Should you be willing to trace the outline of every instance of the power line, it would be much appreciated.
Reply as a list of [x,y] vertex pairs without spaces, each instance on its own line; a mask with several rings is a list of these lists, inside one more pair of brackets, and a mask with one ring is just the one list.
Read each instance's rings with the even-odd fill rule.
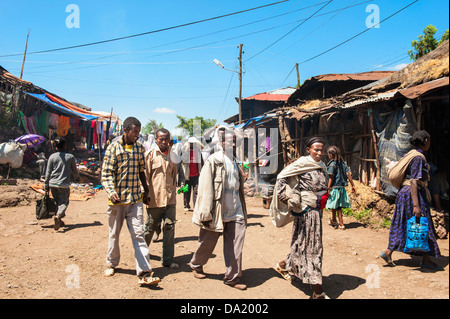
[[333,47],[314,56],[300,63],[303,64],[312,60],[331,51],[344,44],[350,41],[368,31],[385,21],[389,19],[407,8],[413,4],[419,1],[420,0],[415,0],[406,6],[382,20],[376,24],[372,26],[344,41]]
[[[280,27],[284,25],[290,25],[299,22],[308,20],[306,19],[298,19],[292,23],[284,24],[279,26],[271,27],[256,31],[225,39],[215,41],[191,47],[175,50],[167,50],[166,52],[162,51],[158,54],[145,57],[152,57],[178,52],[195,49],[222,42],[228,41],[247,36],[272,30]],[[325,1],[316,4],[298,9],[285,13],[275,16],[255,21],[237,26],[209,33],[202,35],[168,43],[152,47],[153,48],[157,48],[163,46],[169,45],[186,41],[222,32],[241,27],[260,22],[270,19],[278,17],[295,12],[315,7],[321,4],[325,3]],[[137,51],[115,52],[108,52],[112,55],[103,56],[95,58],[95,60],[108,58],[123,54],[134,53],[143,53],[148,51],[139,50]],[[105,64],[99,64],[95,65],[55,70],[56,71],[61,71],[97,67]],[[317,15],[315,17],[327,15],[337,11],[340,11],[348,8],[349,6],[347,7]],[[39,66],[35,66],[28,69],[36,69],[44,67],[51,67],[51,65],[48,66],[43,65]],[[72,64],[76,64],[77,62],[73,61],[64,63],[65,65]],[[89,61],[93,59],[85,59],[78,62]],[[367,2],[367,1],[357,4],[358,5]],[[50,53],[53,54],[60,54],[62,53]],[[64,54],[73,54],[65,52]],[[48,72],[54,72],[53,70]],[[100,53],[94,53],[97,54],[102,54]]]
[[[267,7],[280,4],[291,0],[282,0],[280,1],[248,9],[235,12],[214,17],[196,21],[183,24],[150,31],[116,38],[88,43],[59,48],[39,51],[27,53],[30,54],[34,54],[51,52],[72,49],[82,47],[90,46],[112,42],[127,39],[161,32],[179,28],[197,24],[214,20],[235,15]],[[1,57],[16,56],[17,54],[7,55],[0,56]]]
[[333,1],[334,0],[330,0],[323,6],[302,22],[294,28],[285,34],[281,37],[265,48],[251,57],[246,60],[246,62],[252,59],[268,49],[280,41],[298,28],[311,18]]
[[280,86],[281,87],[283,87],[283,85],[289,77],[295,68],[296,67],[294,64],[294,66],[290,71],[289,73],[284,80]]

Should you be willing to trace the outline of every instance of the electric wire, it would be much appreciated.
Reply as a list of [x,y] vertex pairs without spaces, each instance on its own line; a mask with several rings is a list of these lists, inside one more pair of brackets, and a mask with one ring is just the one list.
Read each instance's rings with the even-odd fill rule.
[[331,48],[320,53],[300,63],[301,64],[303,64],[313,60],[335,49],[352,40],[370,30],[376,26],[396,15],[409,7],[415,3],[419,1],[420,0],[415,0],[406,6],[397,11],[379,22],[361,32],[342,42],[336,45]]
[[[90,46],[112,42],[152,34],[175,29],[193,25],[201,23],[219,19],[231,16],[256,10],[290,1],[291,0],[282,0],[280,1],[256,7],[235,12],[221,15],[214,17],[196,21],[173,26],[150,31],[140,33],[127,36],[119,37],[106,40],[99,41],[82,44],[52,49],[37,51],[28,53],[29,55],[34,54],[42,53],[59,51],[77,48]],[[0,56],[1,57],[16,56],[20,54],[14,54],[12,55],[4,55]]]
[[330,0],[323,6],[306,19],[303,21],[298,25],[282,36],[265,48],[249,58],[245,61],[248,61],[254,58],[274,45],[283,39],[294,31],[310,19],[332,2],[334,0]]

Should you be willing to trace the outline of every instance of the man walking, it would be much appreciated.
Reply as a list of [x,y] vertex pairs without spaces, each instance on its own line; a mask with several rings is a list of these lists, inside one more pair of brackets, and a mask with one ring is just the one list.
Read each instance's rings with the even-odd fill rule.
[[191,208],[190,206],[191,194],[192,193],[193,208],[196,202],[198,191],[198,185],[199,177],[203,164],[202,156],[201,151],[201,145],[199,141],[194,137],[189,137],[187,145],[184,150],[183,158],[183,175],[184,179],[181,184],[188,184],[188,191],[184,193],[184,210],[188,212]]
[[168,130],[161,128],[155,134],[155,143],[145,157],[146,165],[145,175],[149,184],[149,198],[147,202],[147,220],[145,226],[145,238],[146,242],[150,247],[154,232],[159,230],[162,224],[163,239],[162,250],[162,265],[173,269],[178,268],[178,264],[174,263],[174,238],[176,218],[176,200],[177,164],[172,160],[170,142],[170,134]]
[[244,178],[235,160],[236,140],[234,132],[222,130],[220,137],[222,150],[215,153],[208,158],[200,174],[198,197],[193,216],[193,223],[200,226],[200,231],[197,250],[194,254],[190,262],[195,278],[201,279],[206,277],[203,268],[213,252],[219,237],[223,233],[224,255],[226,270],[223,283],[241,290],[246,290],[246,285],[239,282],[242,272],[242,253],[247,223],[247,214],[243,189]]
[[[123,124],[125,134],[109,145],[106,151],[102,167],[102,184],[108,194],[109,200],[107,212],[109,227],[109,238],[106,262],[108,267],[105,271],[105,276],[113,276],[120,259],[119,240],[122,223],[126,221],[132,240],[135,253],[136,271],[140,285],[157,285],[161,280],[157,277],[153,277],[150,264],[148,246],[145,241],[144,234],[143,209],[143,199],[146,203],[148,199],[148,188],[145,176],[144,146],[138,142],[141,124],[135,117],[128,117]],[[144,195],[141,190],[141,183],[144,190]]]

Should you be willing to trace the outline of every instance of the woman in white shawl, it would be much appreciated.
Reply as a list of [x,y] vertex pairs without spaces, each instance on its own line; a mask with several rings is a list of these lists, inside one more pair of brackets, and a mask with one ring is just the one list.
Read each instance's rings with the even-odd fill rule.
[[309,155],[301,157],[296,161],[284,168],[277,178],[271,210],[277,209],[288,213],[290,220],[293,220],[293,228],[290,252],[285,260],[280,261],[274,268],[287,280],[291,280],[291,274],[297,277],[307,284],[314,285],[313,299],[323,299],[328,298],[322,288],[322,259],[323,255],[322,234],[322,210],[327,200],[327,181],[326,166],[321,160],[324,150],[324,142],[321,138],[313,137],[306,141],[306,150]]

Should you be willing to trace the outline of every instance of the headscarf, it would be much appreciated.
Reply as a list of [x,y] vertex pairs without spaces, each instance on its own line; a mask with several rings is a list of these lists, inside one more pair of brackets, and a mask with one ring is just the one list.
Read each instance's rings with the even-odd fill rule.
[[310,137],[312,138],[308,138],[305,143],[305,147],[309,147],[313,144],[316,143],[320,143],[325,144],[324,140],[320,137]]

